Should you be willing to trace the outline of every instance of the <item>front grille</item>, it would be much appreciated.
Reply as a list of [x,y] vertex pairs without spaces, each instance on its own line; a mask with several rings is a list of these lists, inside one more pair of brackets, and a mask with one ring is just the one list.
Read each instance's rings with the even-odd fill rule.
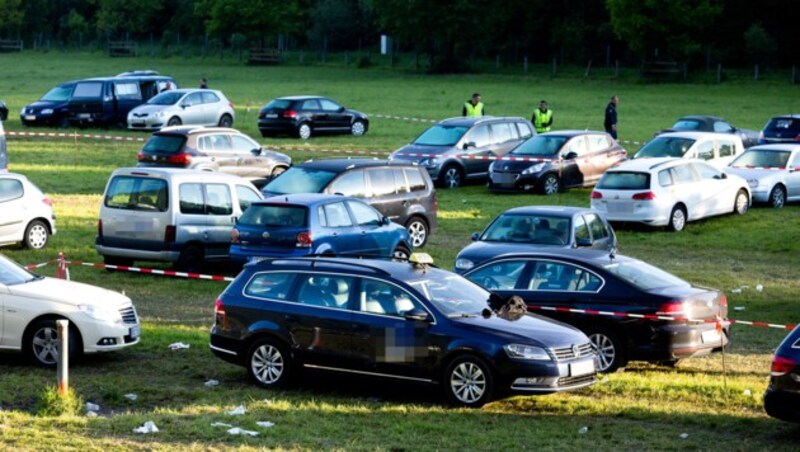
[[119,311],[124,323],[137,324],[137,315],[135,310],[132,305],[125,308],[120,309]]
[[559,348],[555,349],[551,349],[551,351],[557,360],[565,360],[587,356],[594,354],[594,350],[591,343],[587,343],[574,346]]
[[143,118],[148,116],[148,113],[133,113],[132,116],[138,118]]
[[590,374],[588,375],[579,376],[573,377],[565,377],[559,378],[558,383],[558,387],[567,386],[572,386],[577,385],[594,382],[596,378],[595,374]]
[[494,172],[490,174],[493,183],[502,184],[507,184],[514,183],[518,179],[518,175],[514,173],[500,173]]

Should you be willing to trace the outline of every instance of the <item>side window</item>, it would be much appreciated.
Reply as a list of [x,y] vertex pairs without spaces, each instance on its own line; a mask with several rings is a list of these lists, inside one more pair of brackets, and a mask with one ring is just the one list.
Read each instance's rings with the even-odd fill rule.
[[727,140],[718,140],[719,152],[719,157],[729,157],[735,155],[735,146],[734,142]]
[[254,202],[260,200],[261,198],[257,193],[250,188],[245,186],[237,185],[236,188],[237,197],[239,202],[240,209],[242,212],[246,211],[249,206]]
[[220,99],[215,93],[211,92],[203,92],[201,93],[202,97],[202,102],[207,104],[208,103],[215,103],[220,102]]
[[213,150],[213,144],[212,137],[208,136],[201,136],[203,137],[199,137],[197,141],[198,145],[198,149],[202,151],[209,150]]
[[347,227],[352,226],[352,221],[343,202],[337,202],[323,206],[328,227]]
[[319,102],[323,111],[337,111],[340,109],[340,105],[328,99],[320,99]]
[[311,110],[320,110],[320,106],[318,101],[315,99],[310,99],[312,100],[307,100],[303,101],[300,107],[300,110],[306,111]]
[[607,238],[609,234],[607,229],[602,221],[598,216],[593,214],[585,215],[585,218],[588,223],[592,235],[593,241],[601,240],[602,239]]
[[179,190],[180,208],[181,213],[188,214],[205,214],[202,186],[201,184],[193,183],[180,184]]
[[327,216],[326,218],[324,206],[319,206],[317,209],[317,213],[319,225],[322,227],[328,227]]
[[233,212],[231,194],[229,187],[223,184],[208,184],[205,186],[206,190],[206,194],[208,213],[212,215],[231,215]]
[[533,133],[532,129],[525,123],[516,123],[517,128],[519,133],[519,135],[522,139],[526,139],[532,137]]
[[211,144],[211,149],[218,151],[230,151],[232,148],[230,138],[228,135],[222,134],[217,134],[209,136]]
[[255,149],[259,149],[260,147],[258,144],[247,138],[243,136],[239,135],[230,135],[229,137],[231,141],[232,148],[235,152],[248,153]]
[[395,191],[398,193],[409,193],[409,188],[407,183],[406,178],[402,169],[393,169],[392,171],[395,187]]
[[585,292],[596,291],[600,287],[602,280],[592,273],[586,270],[569,264],[553,262],[547,262],[543,261],[537,263],[532,276],[529,290],[550,291],[561,291],[574,292],[581,291]]
[[405,291],[396,286],[380,281],[368,279],[362,279],[358,296],[358,301],[357,310],[361,312],[393,316],[401,317],[407,312],[419,307],[412,296]]
[[359,202],[348,201],[348,206],[349,206],[357,225],[365,226],[368,225],[379,225],[381,220],[380,214],[370,207]]
[[23,197],[23,188],[22,184],[19,180],[13,179],[0,179],[0,202],[4,202]]
[[396,189],[392,169],[386,168],[381,169],[372,169],[368,171],[370,182],[372,196],[384,196],[394,194]]
[[424,179],[422,175],[419,170],[415,169],[405,169],[404,172],[408,180],[410,192],[425,190],[426,186]]
[[201,93],[192,93],[186,97],[182,103],[183,105],[190,106],[194,106],[198,105],[202,103],[202,98]]
[[264,273],[256,274],[247,284],[244,290],[244,294],[249,296],[266,299],[287,300],[293,283],[296,278],[296,273],[280,272],[282,273]]
[[483,267],[469,275],[468,279],[489,290],[512,290],[518,287],[519,282],[526,264],[525,260],[512,260],[510,261],[503,261]]
[[510,141],[516,137],[511,133],[510,123],[496,123],[491,125],[493,140],[494,143],[504,143]]
[[788,167],[793,168],[799,168],[800,166],[800,152],[797,153],[796,152],[794,158],[792,158],[790,163],[789,163]]
[[713,126],[714,132],[725,133],[731,133],[735,130],[734,129],[730,124],[724,121],[715,121]]
[[604,135],[588,135],[587,137],[589,145],[589,152],[599,152],[608,150],[612,146],[608,139],[608,136]]
[[697,181],[697,179],[689,164],[681,164],[683,165],[678,165],[670,169],[674,183],[679,184],[691,183]]
[[116,97],[120,99],[137,100],[141,100],[142,96],[137,83],[114,83],[114,93]]
[[491,139],[489,127],[488,125],[484,125],[476,128],[471,131],[468,138],[467,137],[467,142],[471,142],[475,144],[478,148],[487,146],[491,144]]
[[573,224],[574,234],[576,242],[580,240],[589,240],[591,239],[589,227],[587,226],[586,222],[583,217],[577,217],[574,226]]
[[340,275],[313,274],[315,275],[302,275],[300,286],[297,296],[297,302],[306,305],[334,308],[342,309],[346,309],[350,295],[351,288],[354,287],[354,278]]
[[341,194],[345,196],[358,197],[365,197],[366,195],[364,170],[354,170],[345,173],[332,182],[327,192],[335,194]]
[[716,169],[711,166],[704,164],[693,164],[694,168],[700,176],[700,178],[704,180],[713,179],[718,179],[720,176],[720,172]]
[[[713,143],[712,141],[704,141],[706,142],[701,142],[698,146],[696,150],[696,158],[704,160],[710,160],[714,158],[714,154]],[[692,157],[691,155],[686,157]]]
[[575,153],[579,157],[586,154],[586,140],[585,136],[579,136],[570,140],[563,148],[561,152],[561,156],[565,158],[567,154],[571,153]]
[[673,185],[672,175],[671,170],[660,170],[658,174],[659,185],[663,187],[667,187]]
[[[109,207],[130,210],[151,210],[166,211],[168,206],[168,194],[166,181],[159,179],[118,176],[113,179],[107,193],[105,200],[105,205]],[[200,204],[202,209],[202,197]]]

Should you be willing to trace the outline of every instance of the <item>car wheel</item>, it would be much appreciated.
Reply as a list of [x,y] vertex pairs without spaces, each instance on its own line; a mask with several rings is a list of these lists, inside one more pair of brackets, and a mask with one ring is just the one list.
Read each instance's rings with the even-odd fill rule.
[[624,369],[627,362],[624,351],[622,348],[622,344],[615,334],[604,329],[595,329],[586,333],[597,353],[597,370],[600,372],[613,372]]
[[687,215],[684,207],[678,205],[673,208],[670,215],[668,226],[671,231],[679,232],[683,230],[686,224]]
[[182,124],[182,122],[180,118],[178,117],[173,117],[171,118],[170,118],[167,124],[167,126],[178,126]]
[[25,232],[24,241],[24,246],[29,249],[42,249],[47,245],[49,238],[49,231],[46,225],[41,220],[35,220],[28,224]]
[[[30,330],[24,345],[26,354],[33,364],[43,367],[55,367],[58,360],[58,345],[59,341],[57,332],[56,319],[42,319],[32,326]],[[77,329],[72,324],[69,329],[69,338],[68,349],[69,357],[73,359],[78,357],[81,350],[81,339]]]
[[410,257],[411,253],[409,249],[405,245],[401,244],[394,249],[392,256],[392,260],[403,262],[407,262]]
[[312,130],[311,126],[307,123],[302,123],[298,128],[298,137],[304,140],[306,140],[310,138],[312,134]]
[[552,195],[558,193],[560,190],[560,181],[558,177],[554,174],[548,174],[544,179],[542,183],[542,193],[545,195]]
[[462,183],[464,178],[464,171],[458,166],[454,164],[449,164],[442,169],[440,177],[440,181],[442,186],[446,188],[455,188],[459,187]]
[[770,193],[768,201],[771,207],[776,208],[781,208],[785,205],[786,197],[786,192],[783,186],[778,185],[774,187]]
[[182,250],[177,261],[176,266],[179,270],[194,273],[201,272],[204,258],[204,250],[198,245],[189,245]]
[[354,136],[361,136],[365,134],[366,132],[366,124],[361,120],[355,120],[351,126],[351,134]]
[[414,248],[422,248],[427,242],[429,230],[426,221],[419,217],[415,216],[408,220],[405,226],[409,233],[411,238],[411,243]]
[[737,192],[735,200],[734,209],[734,213],[739,215],[743,215],[748,211],[749,205],[749,199],[746,191],[742,189]]
[[247,359],[247,367],[249,376],[260,386],[270,388],[280,387],[285,385],[291,373],[291,359],[284,346],[272,339],[260,339],[253,344],[248,352]]
[[233,119],[230,115],[226,114],[224,114],[220,119],[218,125],[220,127],[230,128],[233,124]]
[[466,355],[457,358],[448,366],[445,372],[442,384],[448,401],[453,405],[474,408],[480,407],[490,400],[494,389],[494,381],[492,372],[488,365],[481,359],[475,356]]

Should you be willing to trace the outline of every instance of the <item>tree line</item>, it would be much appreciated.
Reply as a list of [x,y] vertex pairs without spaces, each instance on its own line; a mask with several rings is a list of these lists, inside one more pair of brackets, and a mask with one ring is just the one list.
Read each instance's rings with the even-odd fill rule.
[[434,69],[448,70],[468,67],[476,57],[518,62],[523,57],[533,62],[583,63],[590,59],[600,64],[618,61],[628,65],[651,61],[675,61],[696,66],[713,62],[742,67],[754,64],[787,67],[796,63],[800,39],[794,24],[800,12],[800,1],[765,0],[755,3],[742,0],[453,0],[443,1],[413,0],[0,0],[0,38],[18,38],[30,42],[56,42],[64,45],[115,40],[155,40],[162,45],[216,43],[223,46],[295,48],[326,51],[362,51],[376,48],[382,34],[393,37],[391,50],[416,53]]

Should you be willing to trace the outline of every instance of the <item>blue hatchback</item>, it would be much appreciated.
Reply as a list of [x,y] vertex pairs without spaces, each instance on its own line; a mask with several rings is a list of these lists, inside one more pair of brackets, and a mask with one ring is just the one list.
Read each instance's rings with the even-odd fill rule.
[[337,195],[319,194],[296,194],[284,196],[275,196],[262,201],[252,203],[238,221],[231,233],[230,257],[234,265],[241,265],[250,260],[268,257],[295,257],[312,255],[351,256],[364,256],[406,258],[410,256],[412,247],[409,233],[403,226],[393,223],[372,207],[359,199]]

